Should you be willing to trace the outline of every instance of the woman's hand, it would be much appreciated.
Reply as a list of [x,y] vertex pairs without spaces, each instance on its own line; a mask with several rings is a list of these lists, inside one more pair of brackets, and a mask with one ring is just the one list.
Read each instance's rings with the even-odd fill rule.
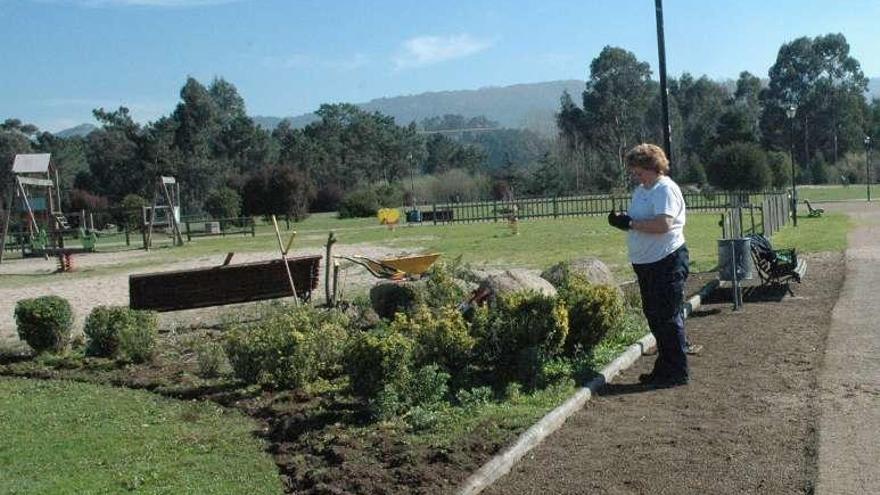
[[618,214],[613,211],[608,214],[608,221],[609,225],[624,231],[631,229],[632,218],[627,214]]

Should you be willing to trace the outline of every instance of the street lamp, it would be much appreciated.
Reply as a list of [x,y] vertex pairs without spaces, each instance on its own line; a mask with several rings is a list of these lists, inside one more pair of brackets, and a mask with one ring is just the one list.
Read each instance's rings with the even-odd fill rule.
[[792,212],[793,226],[797,228],[797,195],[796,184],[795,163],[793,153],[794,137],[793,126],[794,120],[797,110],[797,105],[791,103],[786,110],[786,115],[789,121],[789,149],[791,165],[791,181],[792,193],[791,200]]
[[870,162],[871,140],[871,136],[865,136],[864,141],[866,156],[866,179],[867,197],[867,201],[870,202],[871,200],[871,185]]

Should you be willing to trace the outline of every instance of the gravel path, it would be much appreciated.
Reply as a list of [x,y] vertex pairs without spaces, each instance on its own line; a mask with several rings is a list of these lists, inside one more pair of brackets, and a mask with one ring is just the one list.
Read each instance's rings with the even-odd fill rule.
[[[78,276],[71,278],[70,274],[54,273],[57,267],[55,259],[34,258],[6,260],[0,265],[0,276],[11,274],[33,276],[33,282],[24,287],[0,288],[0,342],[17,341],[14,317],[14,308],[17,300],[47,295],[56,295],[66,298],[72,305],[76,319],[74,327],[78,331],[92,308],[98,305],[127,305],[129,300],[128,279],[130,274],[187,269],[221,265],[226,254],[209,255],[170,263],[162,259],[165,251],[147,251],[138,250],[108,253],[96,253],[74,256],[75,264],[78,270],[86,271],[90,269],[111,267],[133,262],[150,263],[141,268],[100,276]],[[243,305],[233,305],[224,307],[204,308],[160,314],[160,328],[172,328],[179,325],[194,325],[215,324],[225,314]],[[364,289],[376,281],[362,269],[354,267],[342,271],[340,285],[348,292]],[[352,246],[334,247],[334,255],[349,255],[356,254],[379,258],[403,254],[400,250],[371,246],[360,245]],[[264,260],[277,259],[279,255],[277,251],[248,253],[235,253],[233,264]],[[294,256],[323,254],[323,249],[299,249]],[[323,298],[323,285],[316,296]]]
[[821,378],[821,405],[817,494],[880,494],[880,358],[880,342],[876,330],[877,291],[880,286],[880,204],[863,203],[825,204],[826,210],[843,211],[849,214],[856,226],[849,236],[849,246],[846,252],[846,281],[832,315],[832,321]]

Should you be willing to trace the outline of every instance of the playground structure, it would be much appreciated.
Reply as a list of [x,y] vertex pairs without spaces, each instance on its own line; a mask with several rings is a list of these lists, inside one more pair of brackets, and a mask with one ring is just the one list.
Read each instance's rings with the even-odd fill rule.
[[170,233],[173,237],[175,246],[183,246],[183,240],[180,227],[180,190],[179,185],[174,177],[159,176],[155,185],[152,206],[142,208],[142,217],[145,230],[144,247],[148,251],[152,248],[153,232],[155,227],[161,227],[172,230]]
[[[0,263],[7,248],[11,225],[14,221],[22,227],[15,234],[23,256],[57,256],[59,260],[59,271],[69,271],[73,268],[72,255],[76,253],[92,252],[95,248],[97,238],[93,228],[87,228],[89,223],[84,211],[79,213],[78,227],[72,227],[61,208],[60,188],[57,168],[52,166],[50,153],[42,154],[19,154],[15,156],[12,169],[13,177],[12,191],[7,193],[6,211],[0,241]],[[65,247],[64,242],[64,235],[73,235],[79,238],[82,244],[81,248]],[[13,213],[18,213],[20,217],[13,218]]]

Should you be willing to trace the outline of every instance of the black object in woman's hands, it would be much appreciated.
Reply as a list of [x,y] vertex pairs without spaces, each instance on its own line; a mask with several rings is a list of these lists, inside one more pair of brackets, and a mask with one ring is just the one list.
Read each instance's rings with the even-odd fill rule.
[[631,229],[631,217],[627,214],[619,214],[612,211],[608,216],[608,221],[609,225],[624,231]]

